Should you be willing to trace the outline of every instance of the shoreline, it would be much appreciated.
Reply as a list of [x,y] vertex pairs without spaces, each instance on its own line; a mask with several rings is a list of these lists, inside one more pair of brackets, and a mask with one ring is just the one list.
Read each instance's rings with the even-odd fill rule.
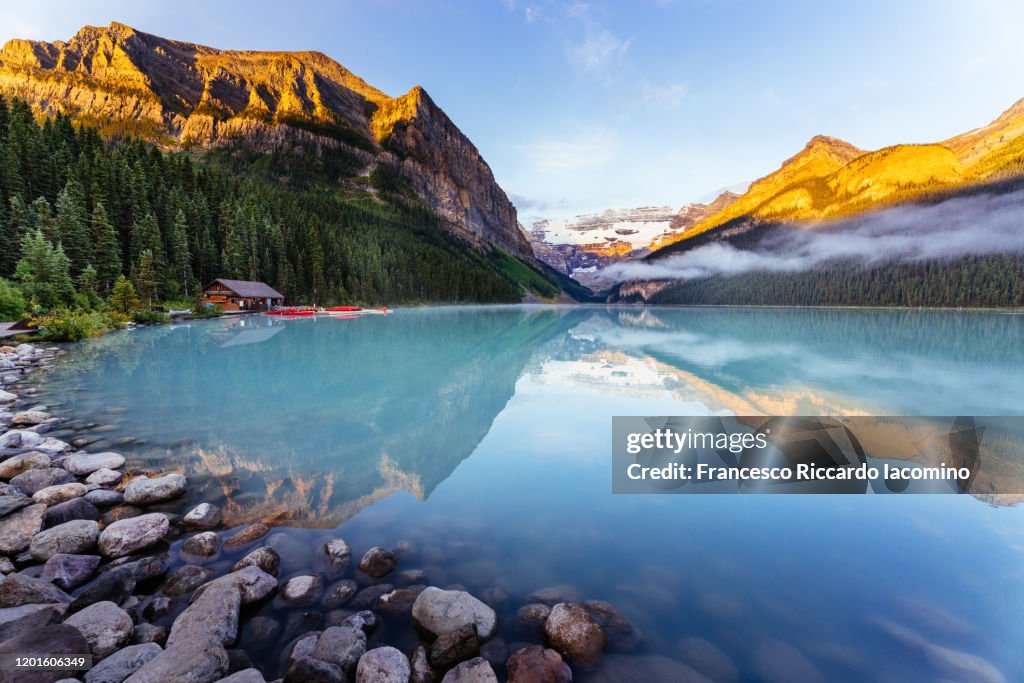
[[66,420],[33,403],[37,388],[21,386],[31,373],[51,371],[62,349],[29,344],[0,346],[0,388],[0,606],[0,653],[28,656],[92,654],[92,671],[0,672],[0,681],[128,680],[134,683],[179,680],[195,683],[283,681],[373,682],[568,681],[592,671],[595,680],[614,680],[615,673],[645,665],[655,680],[699,673],[688,665],[662,657],[638,656],[643,637],[611,603],[584,599],[572,586],[542,587],[515,600],[498,582],[476,595],[432,572],[414,543],[400,540],[393,548],[354,549],[332,529],[320,530],[316,548],[302,547],[286,530],[261,522],[225,529],[220,507],[206,502],[184,511],[180,502],[190,483],[180,474],[132,470],[122,455],[113,452],[89,453],[45,434]]

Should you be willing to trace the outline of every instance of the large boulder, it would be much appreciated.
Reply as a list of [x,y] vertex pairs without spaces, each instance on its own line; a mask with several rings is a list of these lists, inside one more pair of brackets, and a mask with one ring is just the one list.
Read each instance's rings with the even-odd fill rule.
[[130,638],[134,624],[130,616],[113,602],[105,601],[96,603],[66,618],[64,623],[79,630],[88,642],[93,656],[98,660],[105,658],[116,650]]
[[72,601],[71,597],[57,587],[47,581],[22,574],[10,574],[0,581],[0,608],[18,607],[24,605],[48,603],[68,603]]
[[0,553],[8,555],[16,555],[29,547],[32,537],[42,528],[43,520],[47,506],[43,504],[34,504],[20,509],[0,519]]
[[179,474],[170,474],[156,478],[140,477],[131,481],[124,489],[125,502],[134,505],[148,505],[172,499],[183,494],[187,489],[187,481],[185,477]]
[[158,542],[166,535],[170,527],[169,521],[165,515],[157,513],[151,513],[117,521],[105,528],[99,538],[99,549],[102,555],[111,558],[118,558],[133,554]]
[[96,521],[79,519],[70,521],[45,530],[35,535],[31,541],[29,551],[34,560],[44,562],[56,554],[83,554],[95,548],[99,534],[99,526]]
[[124,683],[212,683],[218,680],[229,670],[229,659],[226,650],[215,643],[214,642],[186,642],[170,647],[159,653],[128,678]]
[[37,433],[32,431],[15,429],[8,431],[0,436],[0,448],[23,449],[34,448],[43,443],[44,437]]
[[548,649],[538,645],[531,645],[518,650],[509,657],[506,663],[508,683],[572,683],[572,674],[570,668],[563,660],[560,654],[552,649]]
[[232,645],[237,637],[239,613],[241,604],[241,595],[238,586],[231,582],[212,582],[207,588],[195,596],[190,606],[175,619],[167,640],[168,650],[177,644],[191,642],[213,643],[224,646]]
[[591,670],[595,668],[608,643],[606,635],[599,624],[582,605],[575,603],[559,603],[554,606],[544,625],[544,635],[550,646],[559,652],[574,664],[585,670]]
[[[52,624],[42,628],[24,632],[0,644],[0,655],[15,655],[24,657],[84,654],[89,652],[89,645],[84,636],[74,627],[64,624]],[[68,677],[73,672],[63,671],[34,671],[29,674],[19,673],[8,670],[0,673],[0,683],[51,683]]]
[[68,456],[64,461],[63,467],[76,476],[83,477],[102,469],[116,470],[122,468],[125,464],[125,459],[122,455],[111,452],[106,452],[97,454],[75,453]]
[[255,566],[248,566],[221,577],[205,585],[200,586],[192,600],[196,601],[204,591],[222,584],[233,586],[240,594],[241,605],[247,605],[259,601],[269,596],[277,588],[277,582],[274,577]]
[[444,590],[434,587],[428,587],[418,595],[412,609],[412,620],[416,627],[435,638],[440,635],[456,629],[467,624],[475,624],[480,641],[485,641],[493,637],[497,629],[497,618],[494,610],[467,592],[455,590]]
[[66,591],[72,590],[80,585],[92,575],[98,566],[101,558],[94,555],[72,554],[57,553],[53,555],[46,561],[41,578],[54,584]]
[[442,680],[442,683],[498,683],[498,679],[491,665],[484,658],[478,657],[461,663],[446,674]]
[[356,671],[356,683],[408,683],[411,673],[409,661],[403,653],[394,647],[385,646],[369,650],[359,660]]
[[45,469],[51,467],[51,458],[47,454],[36,451],[32,451],[17,455],[1,463],[0,464],[0,479],[7,480],[31,469]]
[[147,643],[128,646],[110,655],[90,669],[85,676],[85,683],[121,683],[147,663],[163,651],[161,646],[155,643]]

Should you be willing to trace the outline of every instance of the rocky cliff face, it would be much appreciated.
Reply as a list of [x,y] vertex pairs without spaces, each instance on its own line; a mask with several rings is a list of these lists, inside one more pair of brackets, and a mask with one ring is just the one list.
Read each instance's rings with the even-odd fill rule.
[[114,22],[108,27],[84,27],[68,42],[11,40],[0,51],[0,93],[25,99],[41,114],[64,113],[112,134],[134,134],[169,148],[188,146],[208,149],[241,139],[261,150],[296,144],[317,153],[324,148],[342,148],[359,160],[367,176],[380,164],[391,165],[405,177],[421,199],[448,222],[455,233],[474,242],[493,244],[521,258],[532,258],[531,247],[517,225],[516,211],[473,144],[418,86],[402,97],[392,98],[363,81],[326,55],[316,52],[266,52],[221,50],[144,33]]

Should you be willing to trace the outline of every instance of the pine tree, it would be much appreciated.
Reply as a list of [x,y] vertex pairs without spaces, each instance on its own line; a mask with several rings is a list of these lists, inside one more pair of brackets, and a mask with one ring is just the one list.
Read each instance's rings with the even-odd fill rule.
[[77,280],[77,298],[81,303],[82,307],[90,309],[96,308],[101,300],[99,295],[97,271],[93,265],[89,263],[79,276]]
[[173,267],[174,275],[185,296],[189,297],[189,287],[194,279],[191,266],[191,251],[189,245],[187,221],[183,210],[179,209],[176,215],[173,228]]
[[95,248],[95,263],[99,290],[108,293],[121,272],[122,265],[119,246],[115,229],[108,219],[103,202],[97,202],[93,211],[90,223],[90,230]]
[[72,177],[58,196],[56,204],[56,230],[59,241],[63,246],[71,262],[72,275],[79,275],[93,259],[92,249],[93,244],[88,235],[85,197],[78,182]]
[[141,254],[133,273],[134,283],[139,295],[147,307],[151,307],[156,299],[159,285],[159,281],[152,250],[146,249]]
[[110,299],[111,305],[115,310],[123,314],[128,315],[138,304],[137,296],[132,282],[123,275],[120,275],[114,285],[112,291]]
[[70,274],[70,262],[59,244],[56,248],[48,241],[39,229],[23,237],[22,248],[22,257],[19,261],[16,270],[16,278],[21,281],[23,290],[35,305],[48,310],[59,305],[72,303],[75,291]]

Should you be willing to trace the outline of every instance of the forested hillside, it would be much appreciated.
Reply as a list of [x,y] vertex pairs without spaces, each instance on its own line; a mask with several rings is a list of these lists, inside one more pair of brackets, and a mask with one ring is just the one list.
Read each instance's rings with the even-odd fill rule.
[[[313,303],[518,302],[523,290],[507,267],[508,256],[473,249],[443,229],[439,218],[393,178],[377,173],[367,191],[342,191],[291,183],[286,186],[184,153],[166,154],[149,144],[126,138],[110,142],[90,127],[79,127],[63,116],[37,120],[24,102],[0,100],[0,277],[23,284],[27,298],[44,307],[75,303],[75,290],[85,290],[88,297],[107,297],[121,273],[132,278],[144,301],[193,297],[198,287],[216,277],[263,280],[284,293],[289,300]],[[63,282],[41,290],[33,283],[47,268],[63,271],[63,257],[72,288]],[[330,157],[306,163],[303,174],[320,163],[330,172]],[[558,290],[540,276],[544,296]],[[249,161],[261,164],[261,154]]]

